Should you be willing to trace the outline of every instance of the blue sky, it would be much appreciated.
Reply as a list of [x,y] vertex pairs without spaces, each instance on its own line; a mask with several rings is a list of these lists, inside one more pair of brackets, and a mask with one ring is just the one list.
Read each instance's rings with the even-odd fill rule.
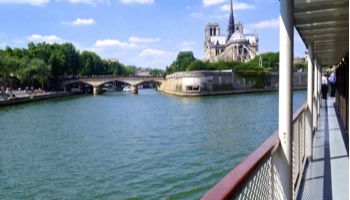
[[[220,24],[222,36],[226,34],[230,5],[230,0],[119,0],[0,0],[0,49],[5,49],[7,45],[13,48],[26,48],[29,42],[63,43],[72,42],[79,51],[87,50],[95,52],[104,59],[115,58],[124,64],[163,69],[174,61],[179,51],[192,51],[197,59],[204,59],[204,31],[207,23],[215,22]],[[271,51],[276,52],[279,48],[279,0],[234,0],[233,5],[235,21],[243,22],[244,33],[257,33],[259,37],[259,52],[262,53]],[[304,57],[305,47],[296,32],[295,37],[295,57]]]

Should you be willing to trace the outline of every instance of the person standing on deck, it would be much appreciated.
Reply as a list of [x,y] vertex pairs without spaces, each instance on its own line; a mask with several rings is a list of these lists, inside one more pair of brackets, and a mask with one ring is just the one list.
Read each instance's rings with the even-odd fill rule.
[[333,71],[329,78],[330,85],[331,87],[330,96],[333,97],[335,96],[335,85],[336,81],[335,70],[334,68]]
[[327,98],[328,82],[327,77],[326,77],[324,73],[323,72],[322,79],[322,98],[325,99]]

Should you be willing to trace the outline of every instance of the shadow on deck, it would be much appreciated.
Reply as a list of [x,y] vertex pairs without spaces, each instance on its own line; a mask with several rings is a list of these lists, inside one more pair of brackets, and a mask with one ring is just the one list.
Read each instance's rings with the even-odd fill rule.
[[297,199],[304,200],[318,199],[321,200],[329,200],[333,199],[338,200],[349,200],[349,139],[344,127],[339,117],[339,113],[337,111],[334,99],[329,96],[327,100],[323,100],[316,131],[313,140],[313,156],[309,159],[304,172],[304,177],[302,181]]

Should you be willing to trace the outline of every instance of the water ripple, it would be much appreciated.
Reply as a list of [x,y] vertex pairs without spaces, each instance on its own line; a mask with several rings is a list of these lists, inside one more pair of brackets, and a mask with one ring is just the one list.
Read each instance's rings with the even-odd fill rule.
[[[91,96],[68,98],[41,102],[16,107],[0,108],[0,123],[2,127],[0,134],[0,199],[158,199],[198,199],[271,134],[277,129],[277,103],[278,93],[271,93],[195,98],[184,98],[162,95],[152,90],[140,90],[137,96],[126,93],[117,93],[99,96]],[[305,92],[297,92],[297,105],[301,105],[305,100]]]

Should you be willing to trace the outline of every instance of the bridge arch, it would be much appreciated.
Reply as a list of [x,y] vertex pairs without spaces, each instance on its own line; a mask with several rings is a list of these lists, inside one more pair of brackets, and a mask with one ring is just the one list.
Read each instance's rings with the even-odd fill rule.
[[138,85],[143,83],[146,82],[160,82],[165,81],[163,77],[140,76],[125,76],[120,77],[112,76],[102,76],[100,77],[87,77],[76,79],[72,79],[64,80],[62,83],[63,87],[65,87],[69,84],[76,83],[84,83],[92,86],[93,88],[94,94],[100,94],[104,91],[102,91],[102,86],[109,83],[114,82],[123,82],[132,86],[132,93],[137,94],[138,92]]

